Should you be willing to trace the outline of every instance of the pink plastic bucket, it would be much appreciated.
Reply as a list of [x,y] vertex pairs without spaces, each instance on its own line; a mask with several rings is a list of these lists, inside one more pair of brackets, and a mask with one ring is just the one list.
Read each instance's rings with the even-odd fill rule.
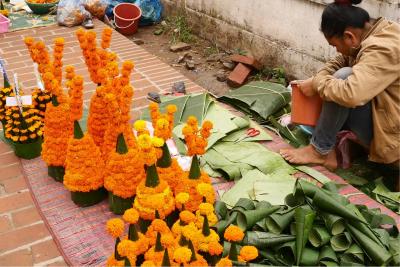
[[0,15],[0,33],[3,33],[8,32],[10,21],[9,19],[1,14]]
[[114,22],[117,30],[122,34],[127,35],[131,35],[135,33],[136,33],[141,15],[142,14],[141,9],[137,6],[133,4],[129,3],[121,3],[116,6],[115,6],[113,11],[114,13]]

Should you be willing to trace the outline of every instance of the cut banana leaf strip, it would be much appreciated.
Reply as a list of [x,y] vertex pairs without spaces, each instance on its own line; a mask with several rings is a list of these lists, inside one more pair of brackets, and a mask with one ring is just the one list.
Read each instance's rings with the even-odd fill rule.
[[375,242],[363,233],[356,228],[349,224],[345,225],[355,240],[356,240],[358,244],[365,252],[371,260],[375,263],[379,265],[388,265],[392,259],[392,254],[386,249],[380,245]]
[[356,244],[352,244],[350,248],[344,252],[341,258],[341,262],[352,262],[360,264],[364,264],[364,253],[362,249]]
[[380,228],[375,228],[377,229],[373,229],[373,231],[378,237],[382,244],[387,248],[389,248],[389,242],[390,236],[388,232],[384,229]]
[[369,209],[364,205],[357,205],[358,210],[361,212],[362,216],[366,219],[372,228],[376,228],[383,224],[387,225],[391,225],[398,230],[397,225],[394,219],[394,218],[391,217],[385,214],[380,213],[380,209]]
[[189,117],[194,115],[197,119],[199,124],[202,124],[204,117],[204,112],[206,105],[206,103],[207,93],[200,93],[202,94],[195,95],[191,95],[189,99],[187,101],[185,105],[185,110],[184,108],[183,113],[180,121],[182,122],[186,122]]
[[329,179],[329,178],[320,172],[310,167],[306,166],[295,166],[296,169],[306,174],[307,174],[321,183],[324,184],[331,182],[333,181]]
[[321,252],[320,250],[319,261],[320,263],[324,261],[330,262],[334,262],[337,266],[338,260],[337,256],[334,250],[328,245],[326,245],[322,247]]
[[312,245],[318,248],[330,242],[331,236],[326,228],[322,226],[314,226],[309,235],[309,240]]
[[332,236],[330,240],[330,242],[332,249],[336,252],[341,252],[346,250],[349,249],[352,243],[352,239],[350,234],[347,232],[345,232],[338,235]]
[[343,233],[345,229],[345,223],[343,218],[338,216],[323,212],[320,212],[321,216],[323,219],[325,223],[325,225],[329,231],[331,235],[337,235]]
[[292,241],[294,241],[296,237],[291,235],[287,235],[275,234],[267,232],[251,231],[247,231],[243,240],[241,244],[244,245],[249,245],[257,247],[258,249],[273,248],[285,243]]
[[[296,228],[296,265],[299,265],[303,255],[303,251],[304,247],[308,240],[310,231],[311,231],[316,214],[315,212],[305,205],[300,207],[296,208],[294,218],[295,216]],[[316,264],[318,260],[318,256],[317,255]],[[308,256],[313,256],[312,254]]]
[[292,208],[284,213],[280,213],[278,212],[271,215],[266,218],[265,224],[267,229],[271,232],[275,234],[279,234],[281,233],[289,226],[293,219],[295,212],[296,208]]

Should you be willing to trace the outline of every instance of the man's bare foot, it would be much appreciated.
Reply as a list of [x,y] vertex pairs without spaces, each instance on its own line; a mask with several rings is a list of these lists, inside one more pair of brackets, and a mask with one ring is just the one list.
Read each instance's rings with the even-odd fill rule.
[[284,159],[293,164],[324,164],[326,160],[327,156],[319,154],[312,145],[308,145],[308,146],[296,149],[282,149],[280,152]]
[[338,164],[337,161],[335,149],[334,149],[327,155],[322,155],[318,153],[312,145],[307,146],[302,148],[294,149],[282,149],[280,152],[284,159],[293,164],[318,164],[324,166],[331,171],[336,169]]

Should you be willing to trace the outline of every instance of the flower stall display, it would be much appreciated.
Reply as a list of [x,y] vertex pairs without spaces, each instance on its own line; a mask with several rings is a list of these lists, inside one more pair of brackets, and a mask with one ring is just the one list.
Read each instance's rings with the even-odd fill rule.
[[[188,119],[186,124],[182,131],[188,148],[188,155],[193,156],[190,171],[185,173],[184,177],[181,183],[176,186],[175,194],[182,192],[189,192],[190,198],[185,208],[191,211],[195,211],[203,201],[203,196],[196,190],[199,183],[211,183],[210,177],[206,173],[201,171],[200,169],[198,156],[204,154],[207,143],[207,139],[210,135],[212,127],[212,123],[209,121],[204,121],[201,129],[198,128],[198,122],[196,118],[191,115]],[[207,201],[212,204],[215,200],[215,196],[210,198]]]
[[90,134],[86,133],[84,134],[79,124],[79,120],[82,116],[83,94],[83,78],[77,75],[72,79],[70,105],[70,118],[74,123],[74,132],[68,143],[67,154],[65,165],[64,185],[71,193],[71,198],[76,205],[84,207],[93,205],[103,200],[106,196],[106,192],[103,186],[104,182],[104,170],[105,164],[101,156],[100,150],[95,144]]
[[153,102],[154,103],[150,103],[149,107],[152,123],[154,131],[154,135],[164,140],[164,144],[162,148],[163,153],[161,158],[157,162],[157,168],[160,178],[168,182],[169,186],[174,192],[177,184],[181,183],[184,174],[182,169],[175,158],[171,158],[170,152],[168,147],[167,142],[172,136],[172,132],[174,127],[174,115],[178,108],[174,105],[168,105],[166,108],[166,113],[161,115],[158,104]]
[[136,189],[138,185],[145,177],[144,163],[138,150],[134,148],[128,148],[123,131],[125,124],[121,123],[122,118],[121,113],[119,113],[117,100],[114,95],[108,94],[109,105],[114,112],[112,113],[115,118],[110,125],[110,130],[112,126],[117,139],[114,151],[111,151],[105,166],[105,178],[104,183],[105,187],[109,192],[109,203],[111,211],[116,214],[123,214],[125,210],[129,209],[132,205],[136,194]]

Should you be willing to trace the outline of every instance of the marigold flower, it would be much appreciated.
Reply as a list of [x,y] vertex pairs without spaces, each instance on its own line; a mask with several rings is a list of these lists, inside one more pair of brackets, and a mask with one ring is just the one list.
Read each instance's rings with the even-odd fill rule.
[[135,244],[134,242],[128,239],[124,239],[126,240],[123,240],[118,244],[117,249],[118,252],[121,256],[126,257],[132,255],[134,250]]
[[156,147],[162,147],[164,144],[164,140],[160,138],[154,137],[152,139],[152,144]]
[[179,215],[180,220],[186,224],[190,224],[188,223],[193,222],[196,220],[196,216],[191,212],[186,210],[182,211],[181,211]]
[[231,225],[225,230],[224,237],[225,239],[231,242],[238,242],[242,240],[243,240],[244,236],[244,232],[237,226],[233,225]]
[[223,258],[214,266],[219,267],[232,267],[232,261],[230,259],[226,258]]
[[121,236],[124,231],[124,223],[121,219],[117,218],[115,218],[107,221],[106,226],[106,228],[109,234],[115,238]]
[[173,255],[174,261],[180,264],[185,264],[189,262],[191,258],[192,254],[191,250],[185,247],[180,247],[175,250]]
[[174,113],[178,110],[177,109],[176,105],[169,105],[165,108],[167,109],[167,113]]
[[208,216],[208,215],[213,213],[214,212],[214,208],[212,204],[208,203],[201,203],[199,206],[199,211],[201,215]]
[[189,195],[189,194],[185,192],[180,192],[182,193],[178,193],[175,198],[177,203],[182,204],[180,205],[187,203],[187,200],[188,202],[190,196]]
[[171,234],[165,234],[161,236],[161,243],[164,248],[167,248],[175,246],[176,242],[176,241],[173,235]]
[[243,260],[247,262],[256,259],[258,256],[258,251],[256,247],[252,246],[243,246],[240,251],[240,256]]
[[106,266],[109,267],[120,267],[124,266],[124,261],[122,260],[123,261],[118,261],[115,259],[115,255],[114,254],[112,255],[107,259]]
[[147,260],[143,262],[141,266],[144,267],[155,267],[156,265],[153,261],[149,260]]
[[139,218],[139,214],[136,209],[132,208],[128,209],[124,212],[123,219],[127,222],[131,224],[135,224],[137,223]]
[[210,242],[208,246],[209,250],[209,254],[213,256],[220,255],[223,251],[223,246],[218,242]]

